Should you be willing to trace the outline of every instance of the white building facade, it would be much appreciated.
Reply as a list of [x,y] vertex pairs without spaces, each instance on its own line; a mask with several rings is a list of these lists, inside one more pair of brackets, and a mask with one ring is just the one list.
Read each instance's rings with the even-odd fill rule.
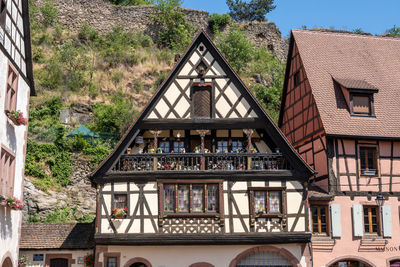
[[[1,155],[0,164],[0,267],[12,267],[17,266],[21,223],[22,219],[22,210],[12,209],[7,202],[7,198],[16,198],[22,202],[23,192],[24,168],[27,139],[27,120],[30,96],[35,94],[33,78],[29,23],[28,0],[0,0],[0,7],[0,151]],[[9,114],[13,111],[21,111],[26,123],[10,119]]]

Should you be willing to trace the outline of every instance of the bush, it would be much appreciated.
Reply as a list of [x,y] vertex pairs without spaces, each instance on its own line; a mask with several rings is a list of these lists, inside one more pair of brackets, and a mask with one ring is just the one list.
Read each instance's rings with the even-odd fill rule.
[[219,32],[221,28],[225,26],[231,21],[231,16],[230,18],[229,14],[219,14],[215,13],[210,16],[208,24],[209,27],[214,34]]
[[231,25],[230,30],[228,34],[221,34],[217,43],[218,48],[220,49],[234,69],[239,72],[248,65],[252,58],[253,45],[249,42],[244,33],[239,27],[235,25]]
[[120,134],[124,133],[129,126],[137,115],[137,111],[133,108],[133,104],[131,100],[126,98],[121,92],[117,92],[114,96],[110,105],[100,103],[96,105],[93,111],[94,119],[94,123],[93,127],[96,131],[101,132]]
[[116,5],[129,6],[147,5],[151,5],[154,4],[154,0],[110,0],[110,2]]
[[153,16],[155,22],[160,28],[158,36],[158,45],[162,47],[168,47],[176,51],[183,51],[190,43],[195,31],[193,26],[187,22],[185,17],[183,13],[180,8],[181,0],[157,0],[156,10]]
[[57,22],[58,12],[57,8],[54,5],[54,0],[45,0],[43,4],[40,8],[40,11],[42,14],[43,19],[42,22],[44,26],[49,27],[47,26],[52,26]]
[[78,38],[83,41],[87,43],[96,41],[99,37],[97,30],[92,27],[85,21],[82,25],[78,33]]

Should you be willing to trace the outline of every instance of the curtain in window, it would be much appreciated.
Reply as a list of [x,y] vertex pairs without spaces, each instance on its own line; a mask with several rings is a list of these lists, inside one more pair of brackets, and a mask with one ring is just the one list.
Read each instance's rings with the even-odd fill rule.
[[254,210],[256,214],[259,213],[265,213],[265,204],[266,200],[265,197],[265,192],[259,191],[255,191],[254,194]]
[[204,193],[204,189],[202,185],[194,185],[193,188],[193,195],[192,199],[193,203],[193,212],[201,212],[203,211]]
[[189,212],[189,185],[178,185],[178,212]]
[[218,190],[218,185],[208,185],[207,190],[207,211],[210,211],[217,212],[217,208]]
[[269,212],[272,213],[279,213],[281,212],[280,207],[280,192],[269,192]]
[[174,205],[175,207],[175,189],[174,185],[164,185],[164,211],[167,212],[175,212]]

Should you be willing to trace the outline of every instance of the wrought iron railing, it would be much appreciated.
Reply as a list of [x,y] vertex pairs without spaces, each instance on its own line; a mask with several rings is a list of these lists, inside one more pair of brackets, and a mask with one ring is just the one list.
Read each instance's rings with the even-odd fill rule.
[[114,165],[113,171],[193,171],[199,171],[203,170],[212,171],[224,171],[257,170],[280,170],[287,169],[286,162],[280,153],[256,153],[252,154],[246,153],[162,153],[158,154],[123,154],[115,166]]

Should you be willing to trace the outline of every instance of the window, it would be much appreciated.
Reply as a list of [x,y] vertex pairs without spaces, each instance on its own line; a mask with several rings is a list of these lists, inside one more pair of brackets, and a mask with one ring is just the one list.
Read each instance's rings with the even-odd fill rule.
[[175,153],[182,153],[184,150],[184,142],[182,141],[174,141],[173,144],[173,149]]
[[160,147],[163,153],[169,153],[170,151],[170,143],[167,141],[162,141],[164,142],[160,142]]
[[217,144],[217,148],[219,152],[228,152],[228,141],[225,141],[221,140],[223,141],[218,141]]
[[219,213],[219,188],[220,184],[218,183],[198,184],[180,183],[178,184],[164,184],[161,196],[163,199],[163,212],[167,214],[191,214],[214,213]]
[[16,109],[17,95],[18,77],[17,73],[10,64],[9,66],[8,71],[7,85],[5,97],[5,103],[4,110],[7,111],[15,111]]
[[243,145],[242,141],[232,141],[232,152],[240,152],[242,150],[243,146]]
[[195,118],[210,118],[211,116],[211,84],[207,83],[205,84],[198,84],[194,85],[193,89],[192,100],[192,117]]
[[107,260],[107,267],[117,267],[117,258],[115,257],[108,257]]
[[328,223],[328,206],[322,205],[324,206],[318,205],[311,205],[311,211],[312,229],[312,233],[315,235],[328,235],[328,228],[329,230]]
[[351,103],[352,111],[351,109],[352,114],[356,115],[365,116],[371,116],[373,112],[372,111],[372,94],[352,94],[351,97]]
[[7,150],[3,148],[1,149],[0,168],[0,194],[4,196],[12,196],[13,194],[14,177],[15,167],[15,157],[12,153],[7,151]]
[[294,78],[294,87],[297,87],[300,83],[300,71],[298,71],[294,74],[293,78],[294,76],[293,80]]
[[265,215],[278,215],[282,214],[282,189],[255,188],[250,188],[250,192],[251,200],[252,211],[256,217],[259,216],[261,217]]
[[124,209],[127,208],[127,195],[125,194],[115,194],[114,197],[114,208],[120,209]]
[[372,145],[360,145],[359,148],[360,167],[360,171],[361,175],[369,176],[373,176],[377,175],[378,171],[377,165],[378,167],[377,152],[377,146]]
[[379,225],[378,208],[379,207],[371,206],[364,206],[363,208],[364,222],[364,232],[365,234],[376,235],[378,234]]

